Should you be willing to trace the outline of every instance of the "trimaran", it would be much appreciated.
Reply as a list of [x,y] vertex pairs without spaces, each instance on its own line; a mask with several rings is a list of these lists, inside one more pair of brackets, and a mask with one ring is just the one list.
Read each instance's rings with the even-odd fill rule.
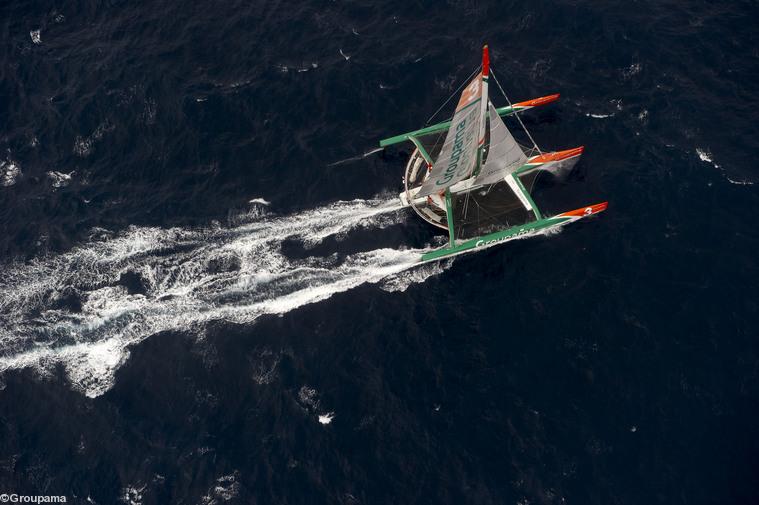
[[[482,64],[477,74],[464,88],[452,119],[444,122],[382,140],[381,147],[408,141],[412,142],[415,148],[406,166],[403,192],[399,195],[403,206],[411,206],[417,214],[430,223],[449,232],[448,245],[422,255],[421,261],[432,261],[495,245],[543,230],[557,228],[605,210],[608,202],[599,203],[549,217],[544,216],[536,205],[529,191],[540,171],[564,174],[571,170],[583,152],[583,147],[554,152],[542,152],[523,124],[517,113],[558,100],[557,94],[511,104],[490,69],[488,47],[484,46]],[[533,147],[526,148],[519,145],[500,116],[515,116]],[[497,109],[490,100],[487,88],[492,77],[509,105]]]

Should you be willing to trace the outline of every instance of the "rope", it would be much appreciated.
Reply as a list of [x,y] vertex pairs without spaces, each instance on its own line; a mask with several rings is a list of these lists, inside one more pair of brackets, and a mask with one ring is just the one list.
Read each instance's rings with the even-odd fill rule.
[[456,96],[461,89],[470,82],[471,78],[481,69],[478,66],[462,83],[440,107],[439,109],[435,111],[431,117],[426,121],[425,126],[427,126],[430,122],[450,101],[454,96]]
[[[542,155],[543,154],[539,147],[523,123],[519,114],[516,110],[512,113],[517,119],[530,140],[533,144],[535,149]],[[490,74],[493,78],[502,94],[506,100],[510,107],[514,107],[513,106],[508,97],[501,86],[495,75],[491,70]]]
[[[513,115],[515,116],[523,129],[532,143],[534,147],[541,156],[543,153],[522,121],[520,116],[518,112],[514,111]],[[498,87],[500,91],[510,106],[514,107],[513,106],[508,97],[495,76],[491,69],[490,75],[492,76]],[[532,191],[535,185],[542,172],[543,171],[538,170],[530,185],[529,192],[533,192]]]
[[[508,216],[509,210],[503,210],[495,209],[491,211],[480,204],[476,198],[472,198],[471,191],[465,193],[462,204],[462,220],[457,228],[457,234],[462,235],[463,229],[471,223],[476,225],[479,230],[483,221],[497,221],[502,217],[509,224]],[[426,122],[425,126],[429,124],[437,115],[463,88],[482,67],[478,67],[451,95]],[[533,147],[525,150],[531,151],[533,156],[535,151],[542,155],[543,153],[524,124],[518,112],[514,111],[513,113],[516,117],[520,125],[532,143]],[[491,75],[501,93],[509,105],[513,108],[513,105],[509,99],[499,81],[491,70]],[[475,205],[476,215],[472,221],[468,221],[468,217],[471,203]],[[541,174],[539,170],[531,182],[529,191],[531,191]],[[432,150],[436,148],[442,137],[440,134],[436,139]],[[484,192],[488,196],[495,185],[490,185]]]
[[[481,69],[481,66],[478,66],[447,99],[428,119],[425,123],[426,127],[432,120],[451,100],[454,97],[462,90]],[[463,212],[464,218],[468,214],[469,198],[470,196],[468,192],[464,197]],[[438,135],[432,149],[436,149],[440,141],[445,136],[441,135]]]
[[[471,79],[480,69],[478,66],[463,82],[433,114],[426,122],[425,125],[426,127],[432,120],[450,101],[454,97],[458,94],[465,85],[469,83]],[[445,138],[445,132],[441,132],[436,135],[434,143],[431,148],[428,149],[431,155]]]

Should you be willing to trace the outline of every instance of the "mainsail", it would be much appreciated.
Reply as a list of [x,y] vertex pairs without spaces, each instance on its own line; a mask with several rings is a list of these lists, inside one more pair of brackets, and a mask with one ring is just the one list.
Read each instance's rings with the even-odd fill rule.
[[[416,146],[421,157],[415,166],[419,168],[422,158],[428,162],[435,159],[428,175],[415,167],[413,178],[422,177],[421,186],[413,196],[414,200],[433,202],[419,212],[426,213],[427,219],[440,225],[446,222],[451,244],[474,237],[533,221],[540,218],[526,190],[513,174],[527,162],[527,158],[504,123],[488,96],[489,64],[488,50],[486,45],[483,49],[483,63],[481,73],[468,83],[461,96],[453,118],[449,124],[442,147],[438,147],[438,138],[430,147],[418,137],[408,136]],[[490,130],[487,158],[483,158],[488,126]],[[424,198],[436,194],[445,197],[435,199]],[[461,187],[449,188],[465,180]]]
[[475,169],[477,163],[479,135],[481,127],[482,107],[478,106],[483,97],[483,73],[476,76],[467,86],[462,93],[440,154],[434,163],[429,176],[421,187],[416,196],[421,197],[443,192],[452,185],[469,177]]
[[502,120],[492,103],[489,103],[490,135],[490,146],[487,159],[474,181],[475,186],[492,184],[502,180],[527,162],[527,158]]

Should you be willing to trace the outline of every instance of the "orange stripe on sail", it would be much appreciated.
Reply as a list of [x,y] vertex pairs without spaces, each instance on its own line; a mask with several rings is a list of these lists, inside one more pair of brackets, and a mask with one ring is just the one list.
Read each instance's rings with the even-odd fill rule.
[[481,98],[482,90],[481,80],[482,78],[481,74],[478,74],[467,86],[464,90],[462,94],[459,102],[456,109],[457,111],[466,106],[475,100]]

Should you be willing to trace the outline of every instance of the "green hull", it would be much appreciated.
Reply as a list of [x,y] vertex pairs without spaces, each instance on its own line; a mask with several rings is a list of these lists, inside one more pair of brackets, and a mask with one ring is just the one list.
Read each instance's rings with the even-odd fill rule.
[[602,212],[608,208],[608,202],[602,202],[559,214],[549,218],[539,219],[533,222],[513,227],[486,235],[467,240],[449,247],[438,249],[424,254],[420,257],[421,262],[432,261],[490,247],[526,235],[530,235],[536,232],[553,227],[557,228]]
[[467,240],[459,244],[449,247],[438,249],[422,255],[421,262],[438,260],[471,251],[477,249],[484,249],[515,238],[548,228],[565,224],[573,219],[567,217],[551,217],[553,218],[542,219],[529,223],[479,237]]

